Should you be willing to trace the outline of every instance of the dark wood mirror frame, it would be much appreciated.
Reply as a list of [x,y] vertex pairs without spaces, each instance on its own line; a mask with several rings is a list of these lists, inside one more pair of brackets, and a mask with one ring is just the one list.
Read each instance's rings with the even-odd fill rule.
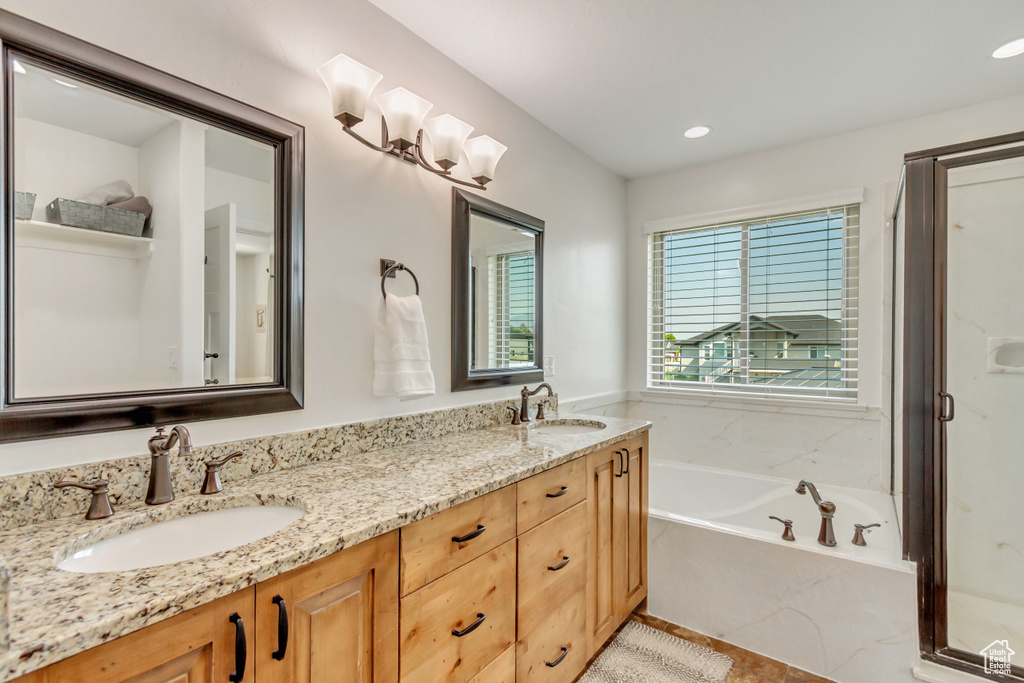
[[[3,108],[0,129],[2,140],[0,208],[2,231],[0,238],[0,301],[4,312],[0,322],[0,370],[0,443],[295,410],[303,405],[303,275],[304,127],[6,11],[0,10],[0,44],[3,60],[0,100]],[[45,67],[120,94],[275,147],[275,293],[279,314],[275,323],[275,379],[274,383],[83,395],[49,398],[16,399],[13,394],[13,201],[13,129],[12,57],[18,54]]]
[[[526,214],[453,187],[452,228],[452,356],[451,377],[452,391],[462,391],[538,381],[543,381],[543,250],[544,222]],[[470,271],[470,214],[477,214],[535,234],[535,288],[534,365],[514,368],[470,369],[470,340],[472,336],[472,321],[469,292],[473,275]]]

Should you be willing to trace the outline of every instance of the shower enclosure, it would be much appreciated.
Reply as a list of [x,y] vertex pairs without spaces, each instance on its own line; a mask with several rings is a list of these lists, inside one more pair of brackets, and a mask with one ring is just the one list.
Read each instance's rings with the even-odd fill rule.
[[904,540],[906,557],[919,563],[919,626],[923,658],[995,680],[1024,681],[1024,569],[1024,445],[1021,422],[1024,412],[1024,132],[906,155],[903,215],[897,214],[893,229],[904,234],[896,270],[904,286],[894,288],[902,307],[902,348],[896,344],[903,376],[895,375],[894,395],[903,409],[895,411],[896,453],[902,467]]

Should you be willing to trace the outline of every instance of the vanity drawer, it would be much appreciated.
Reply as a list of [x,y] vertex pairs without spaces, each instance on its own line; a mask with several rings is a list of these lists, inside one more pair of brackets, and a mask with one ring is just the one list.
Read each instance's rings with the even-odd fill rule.
[[519,535],[559,513],[584,500],[586,495],[586,458],[578,458],[573,461],[533,476],[518,483],[517,525]]
[[552,606],[546,617],[533,629],[518,641],[516,664],[517,670],[516,683],[571,683],[587,664],[586,640],[585,591],[577,591],[571,598]]
[[577,593],[584,593],[587,579],[586,564],[587,530],[586,504],[581,503],[534,528],[519,538],[518,569],[518,621],[520,633],[530,632],[546,616],[551,607],[571,598]]
[[[402,599],[400,609],[400,669],[402,683],[460,683],[472,679],[516,641],[516,543],[514,539]],[[465,631],[464,635],[455,635],[454,631]]]
[[515,683],[516,670],[515,663],[515,646],[509,648],[475,677],[472,679],[471,683]]
[[[481,556],[516,536],[515,510],[516,506],[516,486],[512,485],[458,505],[408,525],[401,529],[401,594],[406,595]],[[455,538],[467,538],[460,542]]]

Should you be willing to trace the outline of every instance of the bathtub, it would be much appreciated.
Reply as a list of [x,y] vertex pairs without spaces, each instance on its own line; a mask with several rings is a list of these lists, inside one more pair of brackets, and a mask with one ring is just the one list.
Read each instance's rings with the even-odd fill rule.
[[[821,518],[809,492],[803,496],[795,493],[796,481],[662,461],[652,461],[652,475],[650,481],[650,515],[751,537],[886,566],[902,566],[902,552],[899,528],[892,497],[883,493],[824,485],[818,487],[822,497],[837,504],[833,524],[838,545],[830,549],[817,543]],[[866,547],[851,544],[855,523],[883,525],[865,532]],[[792,520],[796,541],[782,541],[783,524],[770,519],[771,515]]]
[[[834,525],[838,545],[831,549],[817,544],[820,516],[810,495],[796,495],[794,481],[652,459],[650,475],[649,559],[649,610],[650,614],[843,683],[910,683],[918,657],[916,578],[913,565],[902,560],[899,527],[892,498],[882,493],[819,484],[821,496],[837,504]],[[854,523],[877,523],[883,525],[866,534],[867,547],[853,546]],[[769,514],[794,521],[795,542],[782,540],[783,524],[769,519]]]

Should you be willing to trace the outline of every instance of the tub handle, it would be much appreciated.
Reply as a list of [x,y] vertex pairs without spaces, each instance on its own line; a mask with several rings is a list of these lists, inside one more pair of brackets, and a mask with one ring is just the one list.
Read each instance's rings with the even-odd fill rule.
[[795,536],[793,532],[793,521],[789,519],[783,519],[776,516],[769,516],[769,519],[778,521],[784,524],[784,529],[782,535],[783,540],[790,541],[795,541]]

